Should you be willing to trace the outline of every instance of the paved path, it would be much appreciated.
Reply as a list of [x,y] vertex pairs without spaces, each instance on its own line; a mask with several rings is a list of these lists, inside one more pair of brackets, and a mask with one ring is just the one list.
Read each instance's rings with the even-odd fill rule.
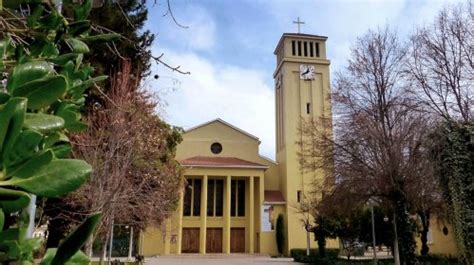
[[269,265],[273,264],[278,265],[296,265],[301,263],[294,262],[292,258],[272,258],[268,256],[264,255],[256,255],[234,254],[228,255],[220,254],[209,255],[187,254],[183,254],[178,256],[172,256],[150,257],[146,258],[146,264],[149,265],[218,265],[245,265],[249,264],[256,265]]

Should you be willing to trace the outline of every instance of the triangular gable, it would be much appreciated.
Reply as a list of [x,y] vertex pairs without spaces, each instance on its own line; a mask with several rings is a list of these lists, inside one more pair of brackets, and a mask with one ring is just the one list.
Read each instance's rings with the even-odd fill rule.
[[246,136],[255,140],[259,143],[261,143],[260,142],[259,138],[235,126],[219,118],[207,122],[190,128],[184,131],[187,133],[209,125],[215,123],[219,123]]

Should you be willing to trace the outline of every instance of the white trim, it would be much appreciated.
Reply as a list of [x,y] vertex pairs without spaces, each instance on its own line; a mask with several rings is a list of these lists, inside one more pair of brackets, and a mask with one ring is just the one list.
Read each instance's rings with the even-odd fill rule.
[[210,124],[215,122],[219,122],[247,136],[256,140],[260,143],[260,142],[259,138],[237,127],[219,118],[212,120],[196,126],[190,128],[185,130],[185,133],[192,131],[199,128]]

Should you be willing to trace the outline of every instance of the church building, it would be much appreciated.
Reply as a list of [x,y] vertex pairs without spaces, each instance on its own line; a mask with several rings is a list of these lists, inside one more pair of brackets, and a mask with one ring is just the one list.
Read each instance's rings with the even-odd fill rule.
[[[288,256],[291,249],[306,247],[306,234],[297,205],[309,191],[314,174],[309,177],[301,173],[298,157],[298,146],[296,142],[302,139],[298,130],[302,118],[331,118],[330,85],[329,69],[330,63],[326,56],[326,43],[327,37],[307,34],[284,33],[279,41],[274,52],[276,59],[276,68],[273,75],[275,81],[276,131],[276,162],[259,155],[259,138],[218,118],[186,130],[183,135],[183,140],[177,150],[177,159],[185,169],[184,176],[187,181],[187,186],[182,194],[178,208],[174,214],[159,227],[150,227],[140,234],[139,245],[139,252],[145,256],[191,253],[263,253],[273,255],[278,254],[275,231],[276,220],[279,214],[284,215],[285,239],[284,254]],[[439,244],[434,248],[446,253],[456,253],[451,239],[438,232],[432,232],[433,244]],[[339,244],[337,240],[329,240],[327,248],[338,248]],[[311,246],[317,247],[311,232]]]

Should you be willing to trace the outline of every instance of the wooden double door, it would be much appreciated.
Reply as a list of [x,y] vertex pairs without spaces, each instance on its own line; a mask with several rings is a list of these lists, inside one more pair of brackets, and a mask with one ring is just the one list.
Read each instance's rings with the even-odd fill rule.
[[231,254],[232,253],[244,253],[245,251],[245,228],[231,228],[230,247]]
[[182,253],[199,253],[199,248],[200,232],[200,228],[183,228],[182,231]]
[[[200,228],[183,228],[182,233],[182,253],[199,253]],[[206,253],[223,253],[223,228],[207,228],[206,235]],[[231,228],[230,249],[231,253],[245,253],[245,228]]]
[[223,241],[223,229],[221,228],[207,228],[206,237],[206,253],[222,253],[223,251],[222,243]]

